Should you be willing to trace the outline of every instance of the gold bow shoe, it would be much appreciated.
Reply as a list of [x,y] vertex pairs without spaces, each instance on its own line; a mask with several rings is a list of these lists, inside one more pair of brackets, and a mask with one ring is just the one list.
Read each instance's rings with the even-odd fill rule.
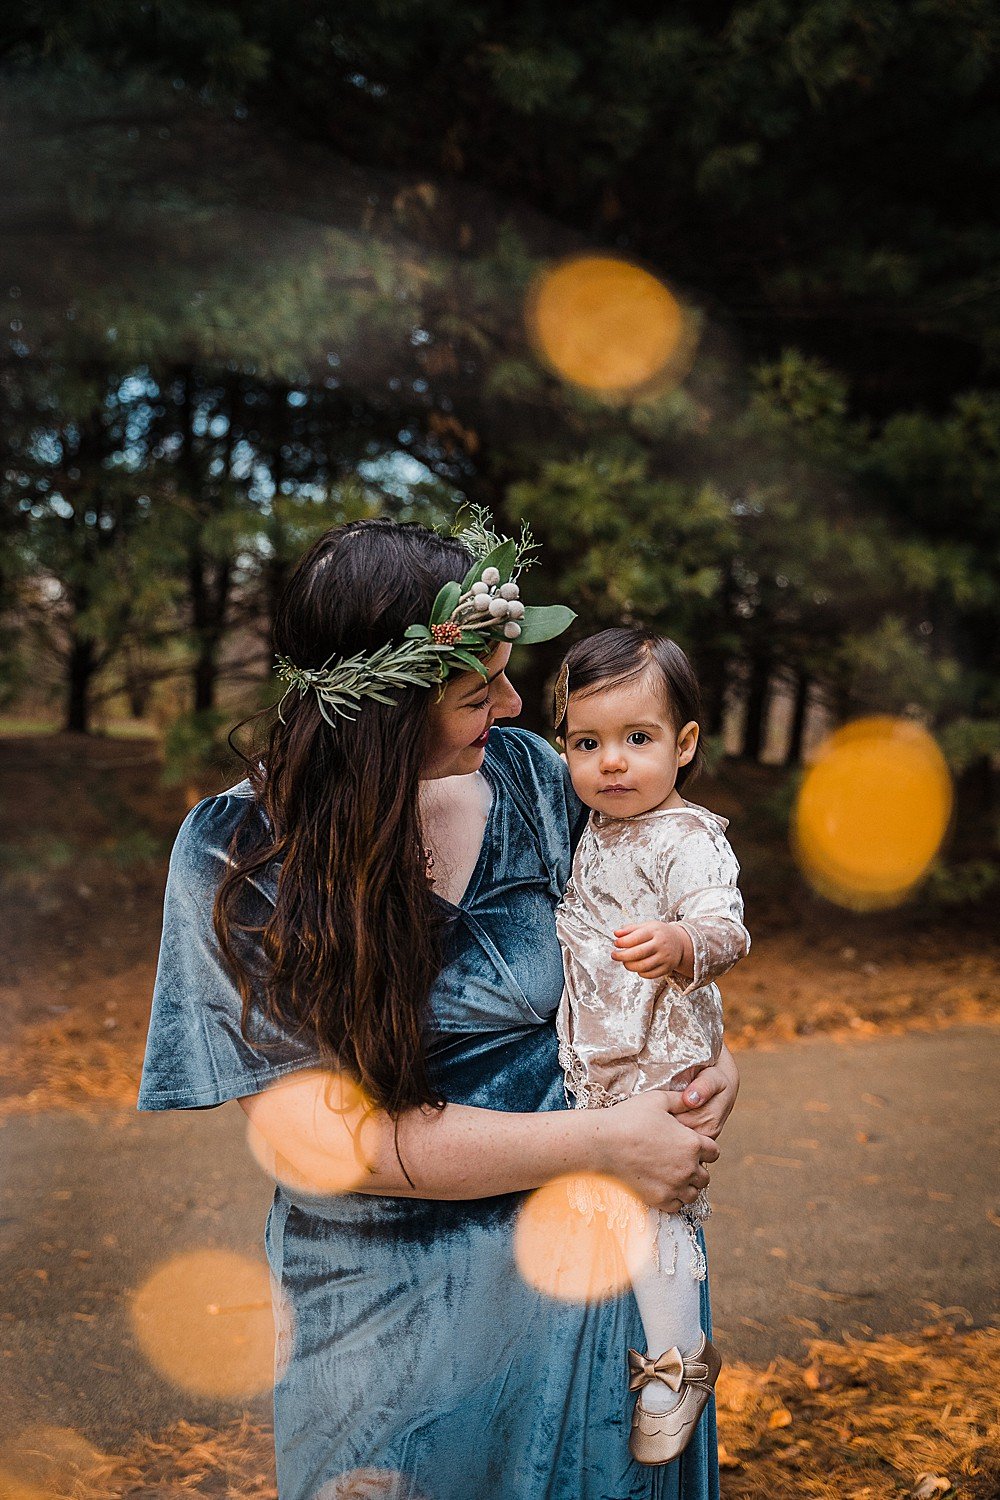
[[[678,1457],[689,1444],[716,1382],[722,1363],[721,1358],[703,1332],[699,1345],[687,1354],[682,1354],[675,1345],[654,1361],[632,1349],[628,1351],[630,1391],[638,1392],[629,1441],[629,1450],[636,1462],[652,1466],[663,1465]],[[641,1390],[653,1380],[661,1381],[674,1391],[683,1393],[677,1406],[663,1414],[645,1411],[641,1401]]]

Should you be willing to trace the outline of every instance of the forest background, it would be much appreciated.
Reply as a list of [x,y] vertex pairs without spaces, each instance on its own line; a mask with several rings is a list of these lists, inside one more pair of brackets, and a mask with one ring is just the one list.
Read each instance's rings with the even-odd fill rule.
[[[525,515],[545,549],[545,594],[573,604],[587,629],[631,617],[677,636],[697,658],[712,736],[735,708],[730,750],[757,761],[776,689],[788,695],[787,729],[771,756],[796,765],[814,704],[839,720],[867,711],[919,713],[936,730],[956,772],[978,780],[977,815],[988,805],[989,764],[1000,743],[998,612],[1000,536],[1000,230],[987,187],[1000,167],[997,67],[1000,19],[986,0],[798,4],[504,6],[492,3],[62,4],[50,0],[8,27],[4,76],[7,336],[1,364],[3,691],[10,710],[57,713],[77,733],[129,716],[174,726],[167,745],[179,759],[204,753],[223,719],[274,697],[267,628],[289,565],[316,532],[341,519],[378,511],[446,523],[463,499],[487,505],[506,526]],[[539,266],[594,247],[634,259],[667,280],[697,325],[698,352],[680,385],[610,404],[560,381],[533,355],[523,302]],[[529,723],[542,728],[552,650],[522,668]],[[988,883],[984,840],[962,888]]]

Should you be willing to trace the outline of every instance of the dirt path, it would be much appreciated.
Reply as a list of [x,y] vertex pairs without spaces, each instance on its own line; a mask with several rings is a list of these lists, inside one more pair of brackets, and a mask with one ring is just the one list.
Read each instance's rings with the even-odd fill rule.
[[[817,1038],[741,1054],[743,1089],[712,1179],[715,1215],[708,1228],[718,1340],[727,1357],[762,1364],[780,1352],[800,1359],[811,1336],[908,1330],[932,1319],[933,1305],[964,1308],[977,1324],[996,1316],[1000,1266],[1000,1161],[996,1099],[999,1034],[995,1028],[957,1028],[847,1043]],[[245,1149],[240,1111],[232,1108],[154,1118],[106,1109],[88,1121],[63,1112],[13,1116],[1,1125],[0,1283],[9,1290],[0,1330],[3,1384],[16,1397],[8,1420],[50,1422],[112,1446],[181,1418],[213,1424],[238,1416],[244,1407],[183,1394],[152,1370],[138,1350],[128,1325],[128,1292],[173,1253],[208,1246],[231,1249],[261,1261],[261,1230],[271,1190]],[[267,1397],[251,1403],[252,1414],[267,1420]]]
[[740,1053],[741,1094],[713,1174],[714,1216],[708,1227],[715,1313],[722,1346],[734,1357],[761,1364],[778,1353],[800,1358],[808,1338],[905,1331],[932,1320],[932,1305],[963,1308],[977,1325],[1000,1315],[1000,1125],[997,1107],[1000,1070],[1000,1031],[991,1028],[959,1028],[842,1043],[813,1039]]

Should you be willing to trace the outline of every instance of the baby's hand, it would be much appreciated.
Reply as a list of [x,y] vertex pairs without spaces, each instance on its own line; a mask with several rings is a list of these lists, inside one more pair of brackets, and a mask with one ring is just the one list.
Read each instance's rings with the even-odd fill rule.
[[616,942],[611,951],[611,956],[628,970],[650,979],[664,978],[676,972],[693,971],[693,951],[689,935],[680,924],[652,921],[615,930]]

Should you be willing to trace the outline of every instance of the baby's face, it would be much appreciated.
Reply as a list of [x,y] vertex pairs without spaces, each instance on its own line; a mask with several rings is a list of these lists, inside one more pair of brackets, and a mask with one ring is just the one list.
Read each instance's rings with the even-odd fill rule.
[[678,769],[694,756],[699,727],[691,721],[678,732],[665,706],[642,678],[569,695],[565,735],[566,756],[575,790],[585,805],[610,817],[626,818],[664,807],[685,805],[676,787]]

